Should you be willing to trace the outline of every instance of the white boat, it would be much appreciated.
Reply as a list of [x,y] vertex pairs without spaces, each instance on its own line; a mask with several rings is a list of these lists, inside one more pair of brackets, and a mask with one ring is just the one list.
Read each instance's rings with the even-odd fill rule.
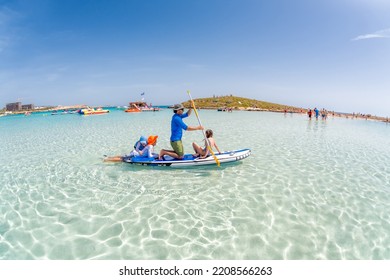
[[153,107],[150,103],[149,106],[146,102],[142,101],[137,101],[139,102],[130,102],[129,105],[128,109],[127,109],[124,111],[129,113],[140,112],[153,112],[160,111],[160,108],[156,107]]
[[[216,165],[216,162],[212,154],[205,158],[194,157],[194,156],[190,154],[186,154],[181,160],[173,158],[169,156],[165,156],[163,161],[156,158],[149,158],[137,156],[138,157],[126,157],[122,160],[127,163],[140,165],[153,166],[166,166],[178,168],[199,166],[210,165]],[[242,160],[248,157],[251,153],[251,149],[242,149],[240,150],[226,151],[219,154],[215,154],[221,165],[227,163]]]

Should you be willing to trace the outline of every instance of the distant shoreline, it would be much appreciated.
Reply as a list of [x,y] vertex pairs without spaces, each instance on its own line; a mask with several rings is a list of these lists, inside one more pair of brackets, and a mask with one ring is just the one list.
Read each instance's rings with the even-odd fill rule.
[[[390,122],[390,120],[388,117],[384,117],[374,116],[367,114],[361,114],[333,112],[328,112],[328,113],[327,117],[332,116],[344,118],[359,119],[372,120],[386,122]],[[307,110],[299,111],[295,110],[293,111],[289,110],[291,111],[287,111],[287,113],[292,113],[307,114]],[[248,108],[247,111],[270,111],[268,110],[258,110],[250,108]],[[285,111],[275,110],[271,111],[273,112],[286,113]]]
[[[286,113],[290,113],[307,114],[307,110],[300,108],[289,106],[274,104],[280,107],[276,109],[253,107],[243,107],[235,106],[229,107],[233,111],[240,111],[267,112]],[[76,110],[88,107],[87,105],[70,105],[68,106],[59,106],[53,107],[49,106],[40,108],[39,109],[18,111],[16,112],[4,112],[0,113],[0,116],[9,115],[19,115],[37,112],[48,112],[66,110]],[[388,123],[390,123],[390,117],[385,117],[375,116],[368,114],[341,113],[341,112],[328,112],[328,116],[355,119],[361,119],[377,121]],[[221,108],[228,108],[225,106],[217,106],[199,106],[198,109],[213,110],[217,110]],[[94,107],[101,107],[105,108],[112,107],[118,107],[116,106],[91,106]],[[183,102],[184,106],[189,108],[189,103]],[[283,106],[286,109],[278,109]],[[169,105],[165,105],[163,106],[169,108]]]
[[[348,113],[332,112],[328,112],[327,118],[328,117],[336,117],[352,119],[361,119],[379,121],[387,123],[390,123],[390,118],[386,117],[382,117],[369,115]],[[247,107],[249,108],[240,107],[238,108],[234,108],[231,110],[236,111],[243,111],[264,112],[286,113],[290,113],[301,114],[307,115],[307,110],[302,109],[298,110],[297,109],[289,110],[287,108],[287,111],[283,110],[274,110],[258,108],[253,107],[255,108]],[[197,109],[212,110],[218,110],[218,108],[210,107],[200,107]],[[312,117],[313,119],[316,117]]]
[[[239,97],[232,95],[225,95],[223,96],[215,96],[206,98],[202,98],[194,99],[195,104],[200,108],[209,109],[222,109],[235,110],[258,111],[279,112],[283,113],[285,112],[289,112],[305,114],[307,113],[307,109],[301,107],[297,107],[286,105],[267,102],[254,99]],[[328,110],[328,115],[349,118],[353,118],[371,120],[379,121],[387,123],[390,121],[388,116],[386,117],[382,117],[369,114],[342,113]],[[182,104],[188,108],[192,106],[191,105],[190,101],[187,101]]]

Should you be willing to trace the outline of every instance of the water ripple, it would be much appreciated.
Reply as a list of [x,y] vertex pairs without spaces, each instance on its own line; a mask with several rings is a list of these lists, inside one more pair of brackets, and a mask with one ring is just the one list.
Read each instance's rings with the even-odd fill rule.
[[[28,119],[9,119],[10,126],[2,124],[0,161],[8,163],[0,166],[0,259],[337,259],[390,259],[390,169],[389,130],[379,124],[369,124],[363,121],[332,119],[325,121],[308,121],[305,116],[296,115],[286,118],[281,114],[250,112],[235,112],[231,114],[203,111],[208,126],[212,127],[219,145],[224,150],[250,147],[253,155],[241,163],[219,168],[214,166],[184,170],[137,167],[120,164],[103,164],[102,154],[126,154],[131,147],[129,143],[138,137],[130,132],[146,127],[159,136],[159,148],[168,147],[170,111],[157,114],[131,116],[118,112],[99,118],[83,118],[79,116],[66,116],[54,119],[34,117]],[[195,133],[184,133],[185,150],[191,152],[191,141],[200,142],[202,137]],[[196,120],[189,118],[189,124],[195,124]]]

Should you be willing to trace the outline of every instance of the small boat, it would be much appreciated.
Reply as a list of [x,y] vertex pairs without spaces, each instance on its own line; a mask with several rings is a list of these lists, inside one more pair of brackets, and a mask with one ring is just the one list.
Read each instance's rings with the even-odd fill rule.
[[110,112],[111,111],[100,108],[96,109],[92,108],[88,108],[84,109],[80,109],[79,111],[79,114],[84,115],[90,115],[101,114],[105,114]]
[[[179,160],[173,158],[169,156],[165,156],[163,160],[158,160],[157,157],[153,158],[148,158],[139,156],[133,157],[127,157],[123,158],[124,162],[132,164],[152,166],[168,166],[170,167],[181,168],[199,166],[212,165],[216,165],[216,161],[212,155],[210,155],[205,158],[194,157],[192,154],[186,154],[183,159]],[[242,160],[248,157],[251,153],[251,149],[242,149],[240,150],[226,151],[220,154],[215,154],[221,165],[226,163],[238,161]]]
[[153,107],[150,103],[149,106],[146,102],[142,101],[137,101],[139,102],[130,102],[129,105],[128,109],[125,110],[125,112],[132,112],[130,113],[139,112],[151,112],[160,111],[160,108],[156,107]]
[[131,113],[138,113],[143,111],[138,106],[137,104],[140,102],[131,102],[130,101],[129,106],[124,112]]

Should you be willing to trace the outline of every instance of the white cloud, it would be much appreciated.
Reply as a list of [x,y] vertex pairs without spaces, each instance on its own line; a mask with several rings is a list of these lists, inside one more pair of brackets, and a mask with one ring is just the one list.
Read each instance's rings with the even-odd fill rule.
[[360,40],[370,39],[377,38],[390,38],[390,28],[388,29],[380,30],[373,33],[362,35],[360,35],[352,39],[353,41]]

